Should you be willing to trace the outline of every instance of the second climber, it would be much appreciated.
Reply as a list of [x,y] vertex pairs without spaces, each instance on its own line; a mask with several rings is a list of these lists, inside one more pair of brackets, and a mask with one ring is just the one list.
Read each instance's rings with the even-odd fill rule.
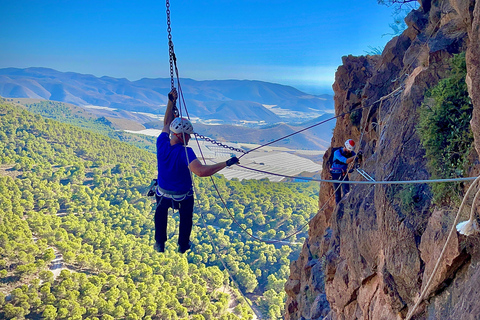
[[[332,151],[333,153],[332,164],[330,169],[332,180],[340,181],[349,181],[348,174],[348,165],[355,160],[357,154],[353,151],[356,143],[351,139],[345,141],[344,147],[340,147]],[[341,201],[342,197],[348,193],[350,189],[349,184],[343,183],[340,188],[340,183],[333,183],[334,190],[335,194],[335,200],[337,204]],[[343,196],[341,195],[343,190]]]

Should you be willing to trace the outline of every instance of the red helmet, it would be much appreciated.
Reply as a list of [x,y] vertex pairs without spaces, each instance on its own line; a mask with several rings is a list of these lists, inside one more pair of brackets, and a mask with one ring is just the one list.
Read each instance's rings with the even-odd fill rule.
[[355,142],[351,139],[349,139],[345,141],[345,148],[349,151],[353,151],[355,146]]

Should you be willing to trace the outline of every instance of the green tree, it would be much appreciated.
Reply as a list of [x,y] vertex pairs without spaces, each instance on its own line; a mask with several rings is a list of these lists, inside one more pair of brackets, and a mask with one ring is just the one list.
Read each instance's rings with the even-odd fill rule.
[[[470,126],[470,121],[472,116],[473,106],[470,100],[465,80],[466,70],[465,53],[453,56],[450,62],[452,68],[448,76],[427,92],[425,101],[419,111],[420,119],[418,127],[422,144],[425,149],[425,156],[428,160],[428,166],[433,178],[451,178],[463,176],[469,169],[468,157],[474,150],[472,146],[473,136]],[[458,194],[461,193],[462,186],[458,184],[442,183],[433,185],[434,200],[437,204],[453,201],[458,198]]]
[[[169,235],[173,237],[166,245],[173,255],[158,255],[151,246],[154,223],[151,214],[155,202],[144,197],[144,188],[155,174],[155,155],[111,139],[37,116],[15,107],[0,103],[0,132],[4,132],[8,143],[0,142],[0,161],[6,161],[24,171],[16,178],[0,176],[0,248],[0,269],[5,270],[33,263],[43,283],[31,282],[31,287],[22,287],[10,305],[41,315],[48,304],[56,308],[56,318],[95,319],[107,315],[121,314],[119,306],[124,309],[124,318],[147,318],[176,319],[194,314],[217,319],[237,319],[236,315],[225,308],[230,299],[240,296],[234,287],[232,297],[217,293],[218,289],[229,284],[227,273],[219,259],[224,260],[243,291],[257,289],[259,293],[264,292],[271,273],[279,281],[287,277],[289,258],[299,253],[302,245],[292,244],[292,251],[286,251],[250,238],[243,233],[223,209],[215,191],[206,179],[195,181],[199,192],[198,196],[206,205],[196,207],[194,221],[201,222],[201,215],[210,214],[208,230],[202,227],[194,227],[192,238],[196,246],[188,255],[177,256],[173,251],[178,225],[178,215],[169,216]],[[307,221],[317,210],[318,183],[272,183],[268,181],[228,181],[220,176],[214,176],[221,194],[233,210],[240,223],[248,226],[249,232],[265,238],[269,229],[276,228],[275,237],[295,231],[292,221]],[[65,261],[76,272],[62,271],[54,282],[51,271],[41,270],[52,257],[52,246],[59,250]],[[244,301],[239,300],[242,317],[246,319],[251,316]],[[299,237],[307,236],[306,229]],[[32,162],[32,170],[26,170]],[[271,300],[280,306],[281,302]]]
[[46,305],[44,310],[42,314],[43,318],[47,320],[53,320],[57,318],[57,308],[56,308],[52,305]]
[[5,317],[10,319],[15,318],[20,318],[20,319],[24,317],[26,313],[25,314],[25,310],[21,307],[16,307],[11,304],[5,304],[3,308],[5,316]]

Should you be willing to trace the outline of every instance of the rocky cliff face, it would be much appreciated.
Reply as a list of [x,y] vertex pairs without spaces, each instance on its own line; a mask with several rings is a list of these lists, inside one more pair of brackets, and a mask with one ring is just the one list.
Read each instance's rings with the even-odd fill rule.
[[[285,287],[288,297],[286,304],[285,319],[404,319],[415,303],[433,270],[453,223],[457,208],[434,208],[431,202],[431,195],[426,185],[419,185],[409,190],[414,200],[409,207],[402,206],[398,196],[407,187],[400,185],[355,185],[350,192],[336,207],[332,195],[333,189],[330,183],[322,183],[319,198],[319,212],[310,224],[309,237],[298,260],[292,263],[290,278]],[[467,51],[467,82],[474,109],[471,125],[474,134],[476,151],[480,154],[480,1],[467,0],[421,1],[421,8],[410,13],[406,19],[408,30],[389,42],[381,56],[345,57],[337,72],[334,86],[336,114],[341,114],[358,108],[362,109],[337,119],[331,146],[341,146],[347,138],[353,138],[364,152],[363,169],[377,180],[410,180],[429,179],[424,153],[417,134],[418,114],[426,90],[445,77],[449,59],[453,54]],[[413,319],[479,319],[480,308],[480,235],[466,237],[456,233],[451,242],[423,302],[414,314]],[[474,156],[476,165],[469,174],[479,175],[478,156]],[[324,162],[323,178],[329,179],[329,170]],[[351,173],[351,180],[363,180],[357,173]]]

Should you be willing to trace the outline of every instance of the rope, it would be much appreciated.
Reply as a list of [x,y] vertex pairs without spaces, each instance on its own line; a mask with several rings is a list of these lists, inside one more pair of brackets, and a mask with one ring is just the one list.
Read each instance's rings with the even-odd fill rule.
[[214,245],[213,240],[213,238],[206,224],[206,220],[203,214],[204,213],[201,213],[202,221],[206,230],[213,248],[214,248],[215,252],[220,259],[221,262],[224,268],[227,272],[232,282],[237,288],[240,293],[242,297],[257,317],[258,319],[262,319],[262,316],[257,313],[255,309],[250,302],[245,296],[242,291],[241,291],[239,286],[234,279],[232,275],[227,267],[225,262],[219,252],[218,248]]
[[[320,179],[315,179],[299,177],[294,177],[276,174],[239,165],[246,169],[278,176],[314,181],[330,182],[356,184],[404,184],[423,183],[446,182],[469,181],[475,179],[465,195],[454,223],[454,226],[449,235],[440,256],[427,284],[417,302],[407,318],[409,320],[411,316],[422,300],[424,295],[430,284],[438,268],[440,262],[443,257],[446,247],[452,235],[459,217],[460,213],[463,208],[464,202],[472,187],[480,178],[466,178],[446,179],[424,180],[400,181],[340,181]],[[346,115],[358,110],[371,107],[378,102],[383,103],[383,100],[400,90],[402,87],[400,86],[392,92],[369,105],[351,110],[308,127],[297,131],[265,144],[261,145],[242,154],[238,159],[249,153],[287,138],[332,120]],[[170,70],[172,88],[174,87],[173,74],[173,64],[176,72],[180,96],[184,103],[184,107],[188,114],[180,84],[171,35],[170,19],[169,0],[166,0],[167,6],[167,20],[169,36]],[[267,241],[257,238],[242,227],[230,212],[216,185],[211,177],[214,186],[222,202],[228,213],[235,222],[246,233],[251,237],[259,241],[273,243],[282,241],[283,240]],[[232,281],[237,287],[245,300],[253,312],[258,316],[256,312],[238,287],[220,255],[219,256],[223,265],[229,274]],[[201,213],[203,222],[213,246],[218,255],[218,249],[213,245],[213,240],[206,224],[205,219]],[[323,209],[335,192],[334,192],[319,211]],[[300,232],[311,220],[298,231],[288,237]],[[193,182],[193,175],[189,167],[189,171]],[[184,145],[187,157],[188,162],[188,153],[185,145]],[[205,160],[202,152],[202,156],[205,162]],[[362,132],[361,140],[364,133]],[[196,137],[198,146],[198,139]]]
[[[218,196],[222,203],[224,208],[228,214],[237,226],[246,234],[252,238],[258,241],[266,243],[273,244],[282,242],[301,232],[305,226],[305,225],[295,232],[283,238],[278,240],[272,239],[261,239],[254,235],[250,232],[244,227],[238,221],[231,212],[222,196],[215,182],[211,176],[210,178],[213,186]],[[206,163],[206,161],[202,151],[199,145],[198,139],[197,138],[197,143],[199,147],[200,152],[203,159],[204,163]]]
[[430,276],[428,281],[415,304],[407,315],[406,320],[410,320],[418,307],[423,300],[428,289],[440,265],[440,263],[446,251],[447,246],[453,235],[456,230],[456,225],[460,216],[461,212],[462,212],[465,201],[473,188],[474,185],[480,181],[480,176],[478,176],[468,189],[463,199],[456,216],[449,234],[441,252],[440,256],[438,258],[434,268]]
[[[173,70],[175,70],[177,80],[178,92],[180,98],[179,102],[180,106],[180,110],[177,109],[175,105],[173,111],[175,116],[178,116],[179,112],[181,117],[183,116],[182,111],[182,103],[188,118],[190,119],[183,94],[183,91],[181,87],[179,74],[174,51],[171,33],[170,11],[169,8],[170,7],[169,0],[166,0],[167,14],[167,18],[169,46],[170,66],[171,86],[172,90],[174,87],[174,83]],[[256,315],[258,319],[262,319],[262,316],[258,314],[251,304],[249,300],[246,298],[227,267],[223,259],[213,241],[210,231],[206,225],[206,221],[202,212],[201,214],[202,220],[205,228],[207,231],[209,238],[211,244],[220,259],[223,266],[229,275],[230,279],[254,314]],[[187,160],[187,163],[190,163],[187,149],[187,145],[185,143],[185,134],[182,130],[183,144]],[[196,189],[195,184],[193,184],[193,174],[188,165],[187,167],[189,171],[194,191],[195,194],[199,194]],[[197,141],[198,144],[198,138]]]
[[[202,218],[202,222],[206,230],[209,237],[210,242],[221,262],[224,268],[227,272],[232,282],[237,289],[240,293],[242,297],[255,315],[256,315],[258,319],[262,319],[262,316],[258,314],[254,307],[250,302],[245,296],[241,290],[239,285],[237,284],[232,275],[217,247],[213,242],[213,238],[207,225],[203,212],[199,212]],[[199,147],[203,161],[206,165],[206,160],[200,147],[196,136],[196,141]],[[221,198],[221,196],[214,182],[212,177],[210,177],[217,193]],[[191,177],[193,183],[193,176],[192,172],[188,166]],[[196,195],[198,193],[194,184],[193,185]],[[187,162],[188,160],[188,154],[187,156]],[[197,199],[198,203],[199,201],[198,197]],[[185,149],[186,151],[186,144]],[[222,201],[223,203],[223,198]]]
[[475,195],[472,205],[469,220],[459,223],[456,227],[457,231],[461,234],[468,236],[469,236],[479,231],[478,225],[475,219],[475,213],[476,209],[475,205],[479,196],[480,196],[480,188]]
[[[213,238],[207,225],[203,212],[200,213],[204,227],[207,232],[210,242],[216,254],[219,258],[224,268],[227,272],[231,281],[240,293],[242,297],[255,315],[256,315],[258,319],[262,319],[262,316],[257,313],[255,309],[250,302],[245,296],[241,290],[240,287],[234,279],[231,273],[218,249],[213,240]],[[194,190],[194,194],[199,194],[196,188],[195,184],[192,183]],[[193,174],[189,167],[188,167],[191,178],[193,183]],[[187,157],[187,161],[189,164],[188,158],[188,154],[186,145],[184,145]],[[198,197],[196,199],[198,205],[200,205]],[[205,163],[205,158],[203,158],[203,159]]]
[[355,111],[361,110],[371,106],[381,101],[394,94],[403,88],[401,86],[396,89],[387,95],[382,97],[379,99],[375,101],[370,105],[365,106],[357,108],[355,108],[349,111],[341,113],[342,114],[327,119],[315,124],[294,132],[292,133],[272,141],[254,148],[246,152],[239,157],[239,159],[245,155],[249,153],[264,147],[285,139],[297,134],[315,127],[330,121],[346,115],[351,113]]
[[[341,185],[338,186],[323,205],[312,218],[307,221],[301,228],[289,235],[283,238],[278,240],[266,239],[261,239],[252,234],[237,221],[235,217],[231,213],[219,191],[212,177],[210,177],[213,185],[224,207],[228,214],[241,230],[246,234],[252,238],[258,241],[272,244],[282,242],[300,233],[306,226],[310,224],[310,223],[326,206],[335,194],[338,189],[341,188]],[[198,141],[197,136],[196,138],[197,144],[204,162],[206,163],[202,150]],[[323,180],[327,182],[331,182],[333,180]],[[347,175],[340,181],[343,182]],[[238,164],[240,167],[244,167]]]
[[306,177],[296,176],[292,176],[279,174],[257,169],[247,167],[243,165],[237,164],[238,166],[248,170],[255,171],[261,173],[288,178],[308,181],[325,182],[337,183],[346,184],[381,184],[385,185],[400,184],[414,184],[433,183],[456,182],[462,182],[471,181],[476,179],[476,177],[454,178],[443,179],[421,180],[412,180],[390,181],[360,181],[352,180],[348,181],[338,180],[318,179]]
[[[258,319],[262,319],[262,316],[258,314],[256,310],[253,307],[249,300],[247,299],[234,279],[223,258],[213,240],[213,238],[207,226],[205,217],[202,211],[200,213],[205,230],[206,229],[210,242],[221,262],[224,268],[227,272],[230,278],[230,279],[254,314],[256,315]],[[193,174],[189,166],[187,166],[189,171],[194,191],[195,194],[199,194],[196,188],[195,184],[193,184]],[[187,146],[188,145],[184,144],[184,148],[186,155],[187,159],[187,163],[190,163],[188,155]],[[199,206],[199,198],[196,197],[196,200]],[[215,188],[220,196],[220,194],[215,184]],[[205,163],[205,159],[202,152],[202,157]],[[184,138],[185,136],[184,132],[183,134]],[[180,108],[181,113],[182,108]],[[181,89],[178,91],[181,92]],[[198,144],[198,139],[197,142]]]
[[[377,103],[382,101],[399,91],[403,88],[401,84],[400,86],[388,94],[375,101],[369,105],[362,107],[353,109],[347,112],[343,112],[342,114],[330,118],[313,125],[297,131],[282,137],[275,140],[259,146],[246,152],[237,158],[241,159],[245,155],[261,148],[272,144],[285,139],[294,135],[310,129],[317,126],[327,122],[359,110],[364,109],[368,107],[372,107]],[[406,69],[410,68],[415,60],[421,54],[420,50],[416,55],[414,59],[405,67],[404,66],[405,71],[399,76],[395,80],[395,81],[407,74],[406,73]],[[427,46],[428,42],[433,35],[433,31],[427,39],[423,45],[423,46]],[[435,26],[436,29],[441,20],[439,20]]]
[[[210,177],[213,185],[223,205],[227,212],[234,222],[238,225],[241,230],[252,238],[258,241],[271,244],[282,242],[301,232],[305,226],[304,226],[299,230],[279,240],[275,240],[271,239],[265,240],[259,238],[255,236],[251,233],[239,223],[231,213],[219,191],[212,177]],[[175,59],[173,63],[176,76],[179,98],[179,105],[180,117],[183,117],[183,108],[185,111],[188,119],[190,119],[183,94],[183,91],[181,87],[179,74]],[[194,135],[202,157],[205,163],[205,158],[204,156],[198,140],[198,135]],[[188,153],[186,144],[184,146],[185,150],[187,159],[187,163],[189,163]],[[193,182],[193,175],[189,167],[192,184]],[[183,137],[183,141],[185,141],[185,133],[182,132]],[[252,308],[253,313],[254,312]]]
[[[341,186],[340,183],[338,186],[324,203],[322,207],[317,211],[317,214],[307,221],[300,229],[284,238],[278,241],[283,241],[301,232],[319,213],[323,211],[326,206]],[[254,238],[260,241],[266,242],[265,240],[259,239],[248,233],[248,231],[243,228],[230,213],[229,209],[227,208],[225,202],[224,207],[232,218],[236,223],[245,233]],[[395,93],[399,89],[398,87],[395,91],[384,97],[380,98],[382,104],[383,100]],[[246,169],[267,173],[267,172],[259,170],[248,168],[238,164],[237,165]],[[365,130],[365,125],[362,130],[362,134],[358,145],[360,146]],[[341,181],[338,182],[343,183],[348,183],[344,181],[347,176],[346,174]],[[334,180],[326,180],[320,179],[324,182],[331,182]],[[370,105],[369,114],[371,109],[376,102]],[[224,202],[219,193],[217,189],[217,192],[223,203]],[[198,145],[201,153],[202,152],[200,146]],[[276,173],[272,175],[277,175]],[[213,178],[212,181],[214,184]],[[368,113],[367,116],[368,118]],[[366,120],[365,123],[366,125]],[[203,158],[203,153],[202,156]],[[273,173],[268,173],[271,174]],[[266,240],[269,241],[271,240]]]
[[[340,185],[337,187],[324,204],[313,217],[306,222],[301,228],[289,235],[288,235],[281,239],[276,240],[270,239],[261,239],[250,233],[247,229],[242,226],[230,211],[226,204],[217,187],[212,177],[210,177],[213,185],[222,203],[224,208],[228,214],[237,226],[246,234],[252,238],[258,241],[265,243],[273,244],[283,242],[288,239],[300,233],[305,227],[309,225],[309,224],[325,207],[334,195],[337,190],[342,186]],[[197,138],[197,143],[199,147],[200,152],[204,162],[206,162],[199,144],[198,140]],[[330,183],[333,180],[323,180]],[[345,179],[346,175],[344,178]]]
[[[239,167],[246,169],[276,176],[288,177],[289,178],[323,182],[330,182],[342,184],[368,184],[372,185],[381,184],[406,184],[443,182],[468,181],[476,179],[474,178],[440,179],[434,180],[422,180],[400,181],[344,181],[345,178],[341,180],[333,180],[317,179],[302,177],[287,176],[256,169],[246,167],[238,164]],[[298,230],[295,232],[279,240],[267,240],[261,239],[252,234],[237,221],[231,213],[219,191],[212,177],[211,178],[212,183],[224,207],[229,215],[241,230],[253,239],[266,243],[274,243],[283,242],[291,237],[300,233],[326,206],[340,186],[338,186],[319,210],[315,216],[313,217]],[[203,159],[205,160],[197,138],[197,143]]]
[[[312,181],[335,182],[340,184],[344,183],[357,184],[386,184],[419,183],[450,182],[471,180],[471,178],[443,179],[429,180],[399,181],[349,181],[347,182],[342,180],[338,181],[319,179],[311,179],[299,177],[293,177],[271,173],[265,171],[254,169],[239,165],[241,167],[251,170],[280,176],[308,180]],[[175,69],[180,96],[180,103],[183,101],[185,110],[189,119],[188,113],[180,84],[178,72],[171,33],[170,8],[169,0],[166,0],[166,5],[169,46],[170,74],[171,80],[171,88],[174,89],[174,69]],[[425,294],[438,268],[447,246],[453,234],[465,201],[472,188],[480,178],[480,175],[469,188],[463,200],[458,212],[452,229],[448,237],[438,260],[428,282],[419,298],[407,317],[407,320],[409,320],[418,306],[423,300]],[[240,158],[249,153],[287,138],[332,120],[365,108],[370,107],[369,112],[375,103],[380,102],[379,113],[384,99],[398,91],[402,87],[398,87],[388,95],[381,98],[370,105],[354,109],[350,111],[328,119],[275,140],[257,147],[241,155]],[[203,223],[213,247],[220,259],[232,282],[238,289],[242,296],[253,312],[258,318],[262,318],[256,312],[253,307],[243,294],[238,285],[231,274],[213,241],[210,231],[207,226],[205,218],[201,212]],[[230,216],[241,229],[251,237],[259,241],[273,243],[282,241],[283,240],[267,241],[260,239],[249,233],[246,229],[242,227],[230,212],[216,185],[211,177],[214,186],[225,208]],[[330,200],[337,190],[335,190],[319,211],[320,213]],[[310,223],[311,220],[295,233],[289,236],[290,237],[300,232],[304,227]],[[187,161],[189,163],[187,147],[184,143]],[[360,139],[360,145],[364,134],[365,126]],[[190,175],[193,183],[193,175],[189,167]],[[183,112],[180,104],[180,115]],[[382,127],[380,124],[380,135],[382,131]],[[193,185],[196,194],[197,193],[195,185]],[[182,134],[185,142],[185,133]],[[205,162],[205,159],[202,151],[202,157]]]

